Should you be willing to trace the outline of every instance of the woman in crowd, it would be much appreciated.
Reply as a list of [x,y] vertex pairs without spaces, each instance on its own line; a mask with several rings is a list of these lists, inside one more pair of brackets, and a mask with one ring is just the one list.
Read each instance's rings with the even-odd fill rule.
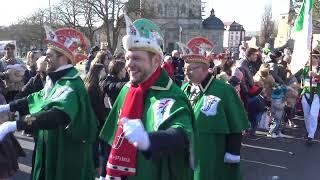
[[[100,80],[103,77],[105,77],[106,72],[104,64],[100,63],[101,61],[102,63],[101,58],[97,60],[98,54],[96,58],[94,61],[93,61],[87,74],[84,80],[85,86],[87,90],[90,100],[93,109],[99,122],[99,130],[96,132],[100,132],[100,131],[104,124],[105,119],[108,114],[110,110],[110,108],[106,108],[104,102],[104,96],[99,86]],[[99,161],[99,149],[104,149],[106,145],[102,144],[98,139],[97,140],[93,148],[94,148],[94,163],[95,167],[100,175],[101,175],[102,171],[105,171],[105,164],[101,164]],[[97,134],[97,138],[98,137],[99,134]]]
[[35,76],[37,73],[37,60],[41,57],[41,53],[38,51],[29,51],[27,54],[26,58],[27,62],[26,62],[28,70],[27,70],[25,74],[25,78],[26,82],[28,82],[30,78]]
[[102,82],[101,86],[105,95],[109,100],[108,101],[110,106],[112,106],[121,90],[123,86],[127,83],[126,76],[127,72],[125,68],[125,64],[123,61],[115,60],[110,62],[108,70],[109,68],[109,73],[105,80]]
[[46,57],[45,56],[41,56],[36,62],[36,73],[34,77],[31,77],[31,78],[22,89],[15,97],[15,99],[20,99],[27,96],[32,93],[36,92],[42,89],[43,89],[46,79],[46,75],[47,75],[46,71],[47,65]]
[[105,67],[103,69],[105,70],[105,74],[104,75],[99,78],[101,78],[100,81],[104,80],[108,74],[109,73],[108,70],[108,66],[110,62],[113,59],[108,58],[107,52],[103,51],[99,51],[96,55],[94,59],[93,59],[91,64],[101,64]]
[[[108,114],[122,88],[127,82],[126,80],[125,82],[127,72],[126,71],[124,62],[120,60],[114,60],[109,63],[108,70],[109,73],[105,79],[101,82],[100,81],[99,98],[100,98],[99,105],[101,107],[103,102],[104,111]],[[112,148],[103,141],[100,141],[100,153],[99,151],[100,157],[100,164],[101,170],[99,174],[100,175],[100,179],[104,179],[106,175],[106,168],[108,157],[108,155],[111,149]],[[94,109],[98,105],[93,105]],[[97,87],[92,89],[94,90],[93,91],[98,88]],[[91,96],[90,93],[89,91],[89,96]],[[90,70],[89,73],[90,75]],[[96,82],[95,85],[96,86]]]

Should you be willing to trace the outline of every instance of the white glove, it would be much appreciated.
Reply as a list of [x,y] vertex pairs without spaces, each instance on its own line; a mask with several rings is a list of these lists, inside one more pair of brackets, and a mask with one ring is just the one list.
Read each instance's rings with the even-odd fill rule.
[[129,142],[135,146],[140,150],[147,150],[150,146],[150,140],[148,134],[145,130],[143,125],[140,119],[133,119],[123,118],[121,121],[123,125],[123,131],[125,135]]
[[225,153],[224,160],[225,163],[239,163],[240,161],[240,156],[231,154],[229,153]]
[[0,105],[0,113],[6,113],[10,112],[10,105],[8,104],[4,104],[6,105]]
[[0,125],[0,141],[4,140],[3,139],[8,133],[16,131],[17,129],[16,121],[8,121]]

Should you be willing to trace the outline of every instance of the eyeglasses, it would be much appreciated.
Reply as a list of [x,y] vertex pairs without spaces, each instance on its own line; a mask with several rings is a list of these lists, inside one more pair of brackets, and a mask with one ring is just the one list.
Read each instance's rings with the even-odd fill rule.
[[6,51],[11,51],[9,50],[13,51],[16,49],[10,48],[5,48]]
[[201,68],[201,66],[189,67],[191,66],[187,67],[186,66],[185,70],[190,71],[195,71],[197,69]]

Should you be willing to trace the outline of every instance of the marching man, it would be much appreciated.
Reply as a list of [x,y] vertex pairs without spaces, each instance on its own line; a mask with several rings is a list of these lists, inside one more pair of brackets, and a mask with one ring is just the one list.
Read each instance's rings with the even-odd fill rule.
[[216,80],[208,71],[209,65],[208,52],[213,48],[213,44],[207,39],[201,37],[197,37],[190,40],[186,46],[190,50],[184,52],[183,57],[186,63],[185,68],[185,73],[189,82],[181,87],[189,99],[195,114],[195,123],[193,141],[193,151],[195,162],[194,180],[237,180],[241,179],[240,172],[240,152],[242,131],[249,127],[247,115],[235,89],[231,86],[219,80]]
[[320,75],[319,70],[319,58],[320,54],[317,50],[313,50],[312,55],[312,68],[311,70],[309,66],[307,66],[303,69],[302,76],[302,87],[303,87],[301,95],[302,97],[302,108],[303,108],[305,124],[307,132],[307,144],[311,145],[317,128],[319,109],[319,98],[320,90],[319,79]]
[[[76,52],[79,48],[78,44],[85,48],[85,42],[82,34],[74,29],[60,29],[54,32],[50,31],[50,36],[47,37],[50,44],[46,53],[47,67],[48,74],[44,88],[38,92],[32,94],[25,98],[14,101],[6,105],[0,105],[0,112],[19,112],[20,116],[17,120],[3,123],[0,127],[0,141],[9,133],[18,130],[29,130],[33,132],[38,131],[37,144],[35,148],[36,154],[32,177],[33,180],[67,180],[71,179],[84,180],[94,180],[95,176],[95,172],[93,162],[93,143],[96,138],[97,124],[98,122],[92,109],[86,90],[77,70],[72,66],[81,55]],[[69,39],[74,39],[75,37],[79,42],[65,42]]]
[[100,138],[106,141],[112,146],[107,165],[107,179],[119,180],[123,179],[136,180],[185,180],[192,179],[192,171],[189,164],[189,141],[192,131],[193,112],[187,99],[179,88],[173,82],[168,76],[166,72],[160,68],[162,60],[163,54],[161,47],[163,41],[160,29],[152,22],[146,19],[139,19],[132,23],[130,19],[126,15],[127,31],[127,35],[122,38],[124,48],[126,52],[125,56],[127,69],[130,77],[130,81],[127,85],[123,87],[110,113],[100,134]]

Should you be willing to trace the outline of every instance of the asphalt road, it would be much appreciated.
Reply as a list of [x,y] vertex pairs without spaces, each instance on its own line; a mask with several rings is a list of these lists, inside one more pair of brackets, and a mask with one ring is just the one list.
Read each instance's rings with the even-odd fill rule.
[[[249,138],[245,138],[243,142],[241,166],[244,180],[320,180],[320,134],[317,133],[315,142],[311,147],[306,145],[303,136],[305,135],[304,124],[301,117],[296,119],[295,118],[295,123],[299,125],[299,127],[295,129],[285,129],[285,134],[290,135],[286,138],[282,138],[272,139],[265,136],[265,132],[258,132],[258,137],[253,139]],[[31,160],[33,145],[33,139],[22,135],[19,131],[16,136],[26,152],[27,157],[19,159],[20,171],[11,179],[16,180],[28,180],[30,175],[31,167]]]

